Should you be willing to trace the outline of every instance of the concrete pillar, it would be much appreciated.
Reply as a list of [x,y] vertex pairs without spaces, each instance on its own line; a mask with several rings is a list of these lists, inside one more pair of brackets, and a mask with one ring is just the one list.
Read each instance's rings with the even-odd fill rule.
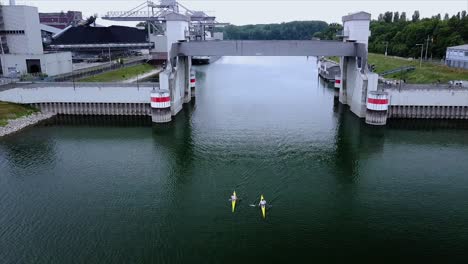
[[[387,120],[388,112],[388,104],[389,106],[388,94],[385,92],[380,92],[374,91],[368,93],[367,100],[366,123],[372,125],[385,125]],[[412,109],[412,114],[416,112]]]
[[190,79],[191,58],[184,56],[179,57],[175,60],[172,60],[171,50],[173,44],[183,41],[188,41],[189,33],[189,25],[190,17],[176,13],[170,13],[165,15],[166,21],[166,33],[168,60],[166,69],[159,74],[160,89],[169,91],[171,99],[171,112],[174,117],[182,108],[182,104],[190,102],[191,98],[190,87]]
[[[172,121],[171,103],[171,99],[169,90],[153,90],[150,95],[151,101],[151,112],[152,122],[157,123],[166,123]],[[145,106],[144,111],[146,115],[147,108]]]
[[340,103],[346,104],[350,106],[350,110],[358,116],[362,118],[366,116],[366,110],[367,94],[372,91],[377,91],[378,77],[379,76],[374,73],[369,72],[367,68],[367,59],[368,41],[370,34],[370,26],[371,14],[363,12],[357,12],[343,17],[343,42],[355,42],[364,46],[357,46],[359,57],[342,57],[340,63],[342,75],[341,76],[341,86],[339,96]]
[[182,86],[175,83],[180,83],[180,80],[177,82],[178,69],[176,67],[172,73],[172,68],[170,64],[165,70],[159,73],[159,79],[160,89],[169,91],[171,100],[171,112],[174,117],[182,108],[183,101],[184,95],[184,90]]
[[178,70],[177,75],[180,76],[180,83],[177,85],[181,85],[184,91],[184,103],[189,103],[191,100],[191,88],[190,83],[191,61],[191,57],[183,56],[178,58],[178,64],[177,68]]
[[339,96],[339,101],[343,104],[348,104],[347,97],[347,86],[348,88],[347,80],[348,76],[347,72],[348,68],[348,57],[343,57],[340,59],[341,77],[341,82]]
[[190,84],[191,96],[193,99],[196,95],[196,78],[195,71],[191,70],[190,75]]
[[169,13],[165,15],[166,23],[166,29],[165,36],[166,34],[167,46],[166,44],[168,54],[170,54],[170,50],[173,43],[176,43],[180,41],[184,41],[188,40],[189,32],[189,24],[190,18],[184,15],[176,13]]

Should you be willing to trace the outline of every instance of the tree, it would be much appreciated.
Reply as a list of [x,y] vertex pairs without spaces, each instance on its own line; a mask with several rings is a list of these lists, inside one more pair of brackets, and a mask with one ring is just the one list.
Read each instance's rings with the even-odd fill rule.
[[379,14],[378,19],[379,23],[380,22],[384,21],[383,16],[383,14]]
[[263,40],[309,40],[313,37],[324,39],[334,39],[337,32],[333,24],[328,25],[326,22],[320,21],[295,21],[279,24],[269,24],[251,25],[239,26],[231,25],[227,26],[222,29],[225,39]]
[[420,12],[417,10],[416,10],[413,15],[412,18],[412,22],[416,22],[420,20]]
[[400,21],[400,17],[399,12],[396,12],[394,13],[393,22],[395,22],[395,23]]
[[407,17],[406,12],[402,12],[400,17],[400,21],[406,22],[407,21]]
[[444,21],[448,21],[450,18],[448,13],[446,13],[444,17]]
[[393,18],[393,12],[385,12],[383,16],[383,20],[387,23],[391,23]]

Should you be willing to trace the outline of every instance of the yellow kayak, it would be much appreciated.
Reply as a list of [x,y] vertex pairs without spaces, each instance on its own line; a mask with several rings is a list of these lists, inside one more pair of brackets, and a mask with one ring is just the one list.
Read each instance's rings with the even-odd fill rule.
[[[236,202],[236,200],[232,200],[232,212],[236,211],[235,210]],[[236,193],[234,190],[233,195],[234,196],[237,198]]]
[[[266,210],[265,206],[261,206],[261,209],[263,218],[267,217],[266,216]],[[262,196],[261,194],[261,199],[259,200],[264,200],[263,194]]]

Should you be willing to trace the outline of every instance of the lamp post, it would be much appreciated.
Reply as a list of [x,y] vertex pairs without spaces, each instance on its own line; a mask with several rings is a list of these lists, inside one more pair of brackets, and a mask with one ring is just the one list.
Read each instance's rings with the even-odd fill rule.
[[385,41],[384,44],[386,45],[385,48],[385,56],[387,56],[388,46],[389,42],[387,41]]
[[421,46],[421,50],[420,61],[420,67],[422,67],[422,61],[424,48],[424,44],[416,44],[416,46]]
[[108,48],[109,63],[110,67],[112,67],[111,51],[110,46],[110,44]]
[[426,44],[425,58],[426,62],[428,58],[428,53],[429,43],[430,39],[428,35],[427,37]]

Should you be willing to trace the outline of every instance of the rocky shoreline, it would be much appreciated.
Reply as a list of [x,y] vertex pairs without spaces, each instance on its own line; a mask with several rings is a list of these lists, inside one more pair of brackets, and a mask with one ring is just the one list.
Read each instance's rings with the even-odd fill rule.
[[51,113],[44,113],[40,112],[31,115],[12,120],[9,120],[7,125],[3,127],[0,127],[0,137],[2,137],[19,131],[25,128],[36,124],[42,121],[50,118],[56,115],[57,114]]

